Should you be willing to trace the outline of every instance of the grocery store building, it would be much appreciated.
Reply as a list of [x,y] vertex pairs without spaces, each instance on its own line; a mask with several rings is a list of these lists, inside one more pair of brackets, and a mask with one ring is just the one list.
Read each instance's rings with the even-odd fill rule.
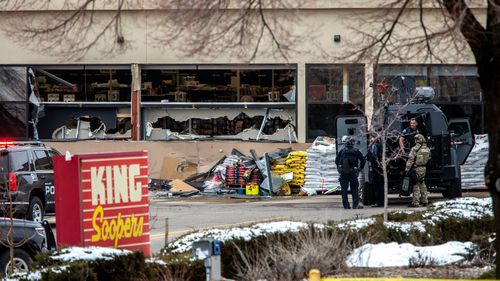
[[[321,135],[335,136],[335,117],[341,114],[372,114],[379,103],[379,97],[370,86],[371,82],[390,81],[394,76],[403,75],[412,77],[418,86],[433,86],[436,92],[434,102],[440,106],[448,117],[470,117],[475,133],[484,133],[484,106],[476,74],[473,56],[467,49],[458,55],[452,52],[442,55],[439,63],[426,61],[423,55],[417,55],[402,63],[393,59],[383,58],[376,68],[371,60],[354,62],[340,57],[360,46],[353,43],[360,36],[354,29],[366,14],[383,10],[376,1],[317,1],[308,1],[298,10],[281,9],[271,15],[276,19],[290,20],[291,14],[301,22],[291,27],[299,34],[305,34],[302,40],[296,42],[286,58],[274,52],[262,52],[251,62],[233,52],[188,56],[182,52],[182,46],[159,46],[154,42],[156,21],[165,11],[143,3],[141,8],[125,8],[121,15],[126,40],[133,42],[123,51],[105,55],[98,49],[92,49],[82,58],[70,60],[27,47],[5,30],[0,34],[0,104],[0,138],[34,136],[32,123],[33,107],[30,102],[31,86],[35,87],[43,108],[36,127],[37,136],[60,150],[81,151],[129,150],[144,149],[166,155],[191,159],[202,167],[235,147],[247,152],[250,147],[262,152],[285,146],[306,147],[308,142]],[[18,19],[55,17],[55,10],[23,9],[1,11],[0,26],[9,26]],[[438,24],[441,11],[434,7],[426,7],[424,11],[428,25]],[[410,8],[404,18],[411,23],[418,23],[419,8]],[[97,16],[105,18],[114,14],[113,9],[103,8],[95,11]],[[480,19],[484,19],[485,11],[480,2],[472,9]],[[161,165],[162,159],[153,159],[153,164]],[[384,13],[389,15],[395,11],[385,8]],[[271,45],[263,41],[262,46]]]

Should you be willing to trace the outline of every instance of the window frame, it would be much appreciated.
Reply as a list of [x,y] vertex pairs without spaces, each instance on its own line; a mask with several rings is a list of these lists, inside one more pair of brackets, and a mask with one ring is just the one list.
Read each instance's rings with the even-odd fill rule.
[[[48,171],[53,170],[53,163],[52,158],[49,153],[46,149],[34,149],[32,152],[33,160],[33,164],[36,171]],[[37,160],[41,159],[43,159],[38,157],[37,152],[42,152],[45,154],[45,158],[47,158],[49,162],[50,167],[41,169],[37,166]]]

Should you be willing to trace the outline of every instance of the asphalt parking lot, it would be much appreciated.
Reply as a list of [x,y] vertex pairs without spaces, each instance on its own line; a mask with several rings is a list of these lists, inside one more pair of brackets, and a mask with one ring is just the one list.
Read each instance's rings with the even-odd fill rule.
[[[232,198],[228,196],[203,196],[184,198],[150,199],[150,226],[151,252],[156,253],[164,247],[166,239],[167,221],[168,223],[168,242],[190,232],[211,228],[227,228],[247,225],[258,222],[281,220],[288,220],[310,222],[316,222],[337,221],[349,219],[369,217],[383,212],[383,208],[375,208],[367,205],[363,209],[347,210],[342,208],[340,194],[305,197],[294,196],[290,197],[279,197],[252,199],[238,198]],[[410,198],[400,198],[396,195],[390,195],[388,210],[393,211],[411,209],[407,206],[410,202]],[[464,197],[486,197],[490,194],[485,191],[463,192]],[[445,200],[440,193],[431,193],[429,197],[430,203]],[[55,217],[47,217],[51,224],[56,235]]]
[[[336,221],[348,219],[368,217],[383,212],[383,208],[374,208],[367,205],[364,209],[346,210],[342,208],[340,195],[329,195],[325,196],[301,197],[277,197],[261,199],[243,199],[220,196],[207,196],[186,198],[156,199],[150,201],[150,223],[151,227],[150,234],[152,252],[158,252],[165,244],[166,223],[168,219],[168,242],[184,234],[197,230],[217,227],[224,228],[241,225],[245,225],[257,222],[275,220],[286,220],[324,222],[332,220]],[[410,198],[399,198],[395,195],[391,195],[389,202],[389,211],[408,209]],[[463,197],[484,197],[490,195],[486,192],[464,192]],[[431,194],[429,198],[432,203],[443,199],[441,194]]]

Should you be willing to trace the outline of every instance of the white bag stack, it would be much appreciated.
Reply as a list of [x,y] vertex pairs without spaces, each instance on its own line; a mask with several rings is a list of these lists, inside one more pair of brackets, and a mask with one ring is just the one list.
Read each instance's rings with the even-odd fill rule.
[[484,188],[485,184],[483,175],[486,164],[488,158],[489,144],[487,135],[475,135],[475,145],[472,150],[465,163],[461,166],[462,188],[465,189],[471,189]]
[[304,188],[309,189],[313,189],[317,191],[327,191],[332,189],[336,189],[339,187],[338,178],[339,176],[335,164],[336,146],[331,142],[321,141],[317,139],[307,151],[307,157],[305,173],[305,181]]

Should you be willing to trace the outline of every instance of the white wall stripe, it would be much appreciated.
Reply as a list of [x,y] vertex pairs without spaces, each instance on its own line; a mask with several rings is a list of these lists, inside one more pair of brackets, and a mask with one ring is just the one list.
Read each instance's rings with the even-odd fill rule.
[[[139,205],[128,205],[124,206],[110,207],[103,207],[104,211],[110,210],[125,209],[137,208],[146,207],[150,205],[148,204],[143,204]],[[85,209],[82,211],[87,212],[94,212],[95,210],[95,208],[90,208],[92,209]]]
[[107,158],[89,159],[85,159],[81,160],[82,163],[99,162],[113,161],[122,160],[133,160],[148,159],[148,156],[131,156],[129,157],[113,157]]
[[[91,169],[82,169],[81,172],[84,173],[90,173],[91,171]],[[141,165],[140,168],[143,169],[149,169],[149,167],[145,165]]]

